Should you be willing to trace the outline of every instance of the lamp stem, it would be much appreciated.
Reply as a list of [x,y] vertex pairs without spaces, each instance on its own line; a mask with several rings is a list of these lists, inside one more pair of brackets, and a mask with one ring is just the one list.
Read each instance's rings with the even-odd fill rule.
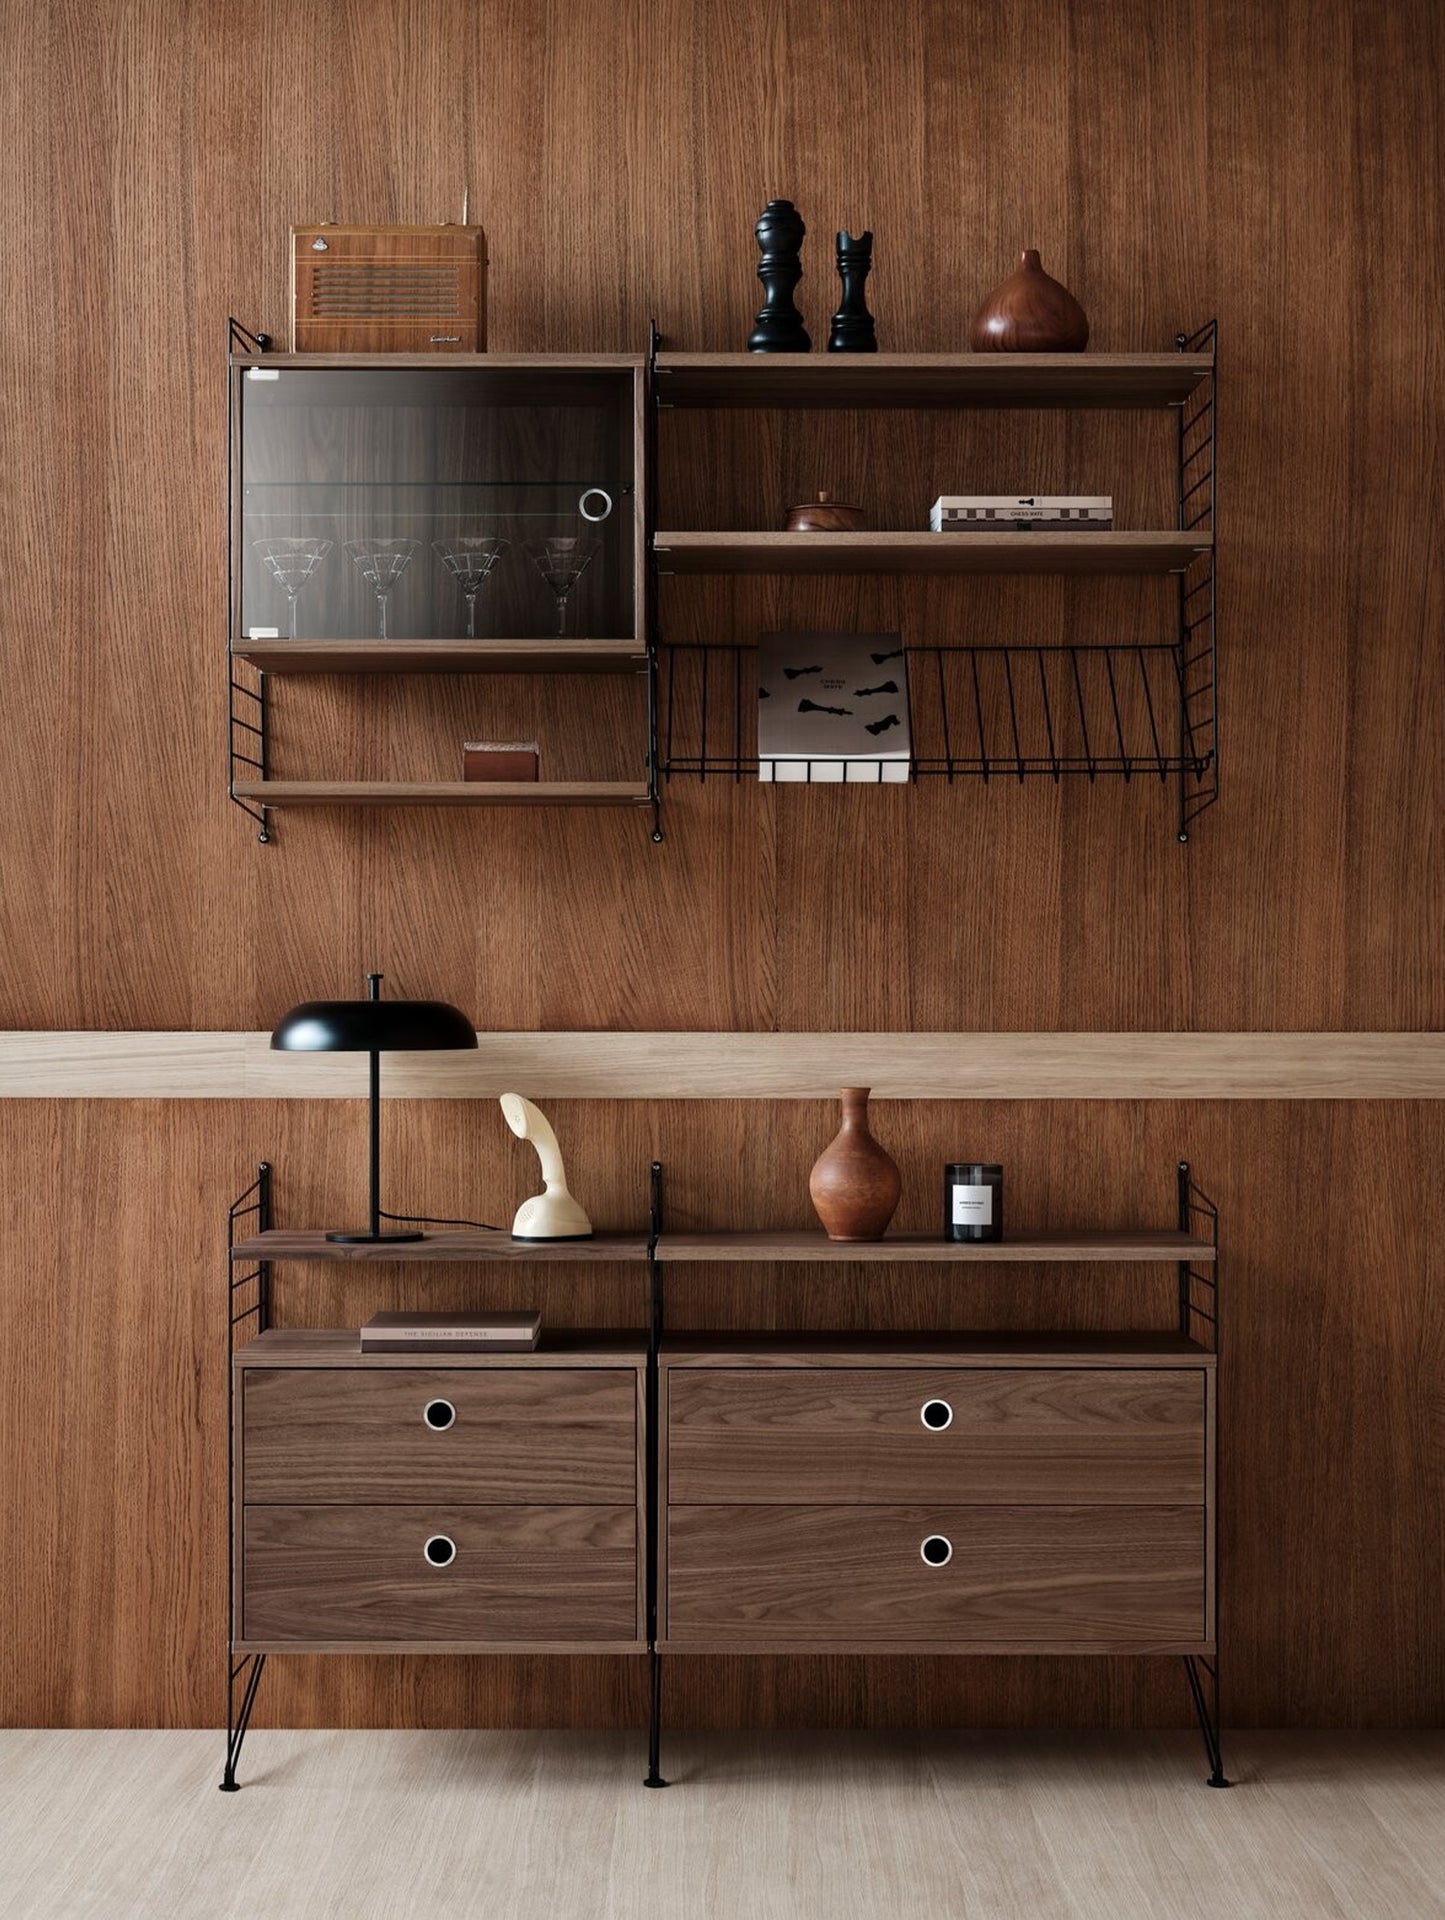
[[374,1241],[381,1238],[380,1181],[380,1054],[374,1051],[369,1054],[369,1107],[370,1111],[369,1138],[370,1182],[370,1232]]

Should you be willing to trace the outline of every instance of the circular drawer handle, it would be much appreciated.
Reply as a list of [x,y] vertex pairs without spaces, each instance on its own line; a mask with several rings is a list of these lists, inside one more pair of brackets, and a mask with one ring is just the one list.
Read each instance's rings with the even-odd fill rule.
[[424,1545],[424,1556],[431,1566],[441,1568],[450,1565],[456,1557],[456,1544],[449,1536],[439,1534],[428,1537]]
[[934,1534],[925,1538],[920,1549],[921,1557],[928,1566],[939,1567],[947,1565],[953,1555],[953,1549],[950,1541],[944,1535]]
[[925,1427],[935,1431],[942,1431],[951,1425],[954,1417],[951,1405],[943,1399],[935,1398],[926,1401],[921,1408],[920,1418]]
[[[579,498],[578,511],[582,518],[593,523],[604,521],[612,512],[614,503],[611,497],[605,489],[596,486],[588,488]],[[596,510],[596,504],[600,501],[600,511]]]
[[456,1422],[456,1410],[453,1404],[444,1398],[435,1398],[426,1403],[423,1416],[426,1424],[435,1431],[445,1431]]

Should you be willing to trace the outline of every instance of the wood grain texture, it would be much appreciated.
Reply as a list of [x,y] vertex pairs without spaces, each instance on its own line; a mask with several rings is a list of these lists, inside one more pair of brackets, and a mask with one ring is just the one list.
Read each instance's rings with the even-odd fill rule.
[[659,355],[656,372],[658,400],[667,407],[794,407],[814,405],[888,407],[1136,407],[1173,405],[1187,398],[1213,368],[1212,356],[1200,354],[991,354],[757,355],[749,353],[664,353]]
[[[233,1365],[236,1370],[299,1368],[429,1368],[437,1364],[436,1353],[360,1352],[355,1328],[272,1328],[234,1351]],[[447,1369],[552,1368],[564,1363],[569,1369],[629,1367],[640,1376],[646,1371],[646,1336],[620,1331],[554,1327],[543,1330],[537,1349],[523,1353],[472,1352],[446,1355]]]
[[[984,1149],[1007,1165],[1021,1228],[1169,1218],[1169,1168],[1183,1151],[1225,1208],[1228,1359],[1220,1381],[1230,1715],[1253,1724],[1437,1724],[1445,1712],[1436,1544],[1445,1532],[1439,1116],[1391,1031],[1441,1028],[1445,560],[1439,542],[1438,255],[1445,178],[1443,24],[1429,0],[1159,8],[1142,0],[1007,12],[984,0],[924,0],[906,14],[847,0],[633,1],[567,13],[408,0],[178,10],[161,0],[47,0],[4,22],[0,92],[14,137],[1,319],[16,403],[0,409],[6,855],[0,1020],[13,1029],[193,1030],[208,1055],[179,1103],[116,1030],[130,1099],[67,1104],[31,1093],[0,1112],[9,1285],[0,1291],[0,1432],[13,1496],[0,1504],[0,1710],[16,1722],[216,1724],[225,1539],[213,1441],[223,1428],[223,1224],[216,1200],[275,1159],[282,1219],[335,1220],[358,1210],[365,1167],[360,1084],[295,1102],[262,1077],[232,1104],[246,1039],[304,994],[353,991],[379,965],[390,987],[455,1000],[503,1036],[554,1030],[546,1059],[496,1054],[500,1089],[554,1098],[580,1193],[600,1223],[634,1229],[648,1159],[666,1160],[675,1225],[804,1226],[803,1179],[827,1136],[825,1096],[872,1067],[789,1067],[779,1106],[705,1109],[630,1034],[1065,1033],[1121,1049],[1091,1084],[1109,1105],[1029,1103],[1067,1088],[1058,1058],[970,1081],[960,1052],[886,1141],[905,1170],[904,1226],[931,1227],[944,1159]],[[751,226],[778,184],[880,238],[870,288],[884,350],[956,351],[969,317],[1023,244],[1035,243],[1088,309],[1102,352],[1166,348],[1178,326],[1221,319],[1222,798],[1182,851],[1165,795],[1088,784],[945,783],[889,795],[673,782],[664,847],[627,810],[316,810],[282,820],[266,848],[224,796],[225,317],[285,333],[286,229],[326,213],[369,222],[455,217],[465,184],[490,237],[490,338],[498,349],[637,352],[650,313],[683,348],[735,349],[756,304]],[[883,530],[912,527],[956,476],[998,488],[1112,489],[1125,525],[1169,525],[1170,416],[973,410],[866,416],[676,411],[664,424],[659,487],[682,530],[773,525],[789,502],[826,484],[868,505]],[[640,779],[630,676],[296,677],[278,691],[277,776],[449,779],[461,739],[541,733],[564,777]],[[881,1659],[686,1662],[668,1713],[688,1724],[1142,1724],[1184,1718],[1177,1680],[1146,1664]],[[673,641],[749,639],[760,630],[855,625],[933,637],[1158,634],[1172,582],[818,575],[664,581],[660,616]],[[1074,1324],[1129,1321],[1144,1300],[1141,1270],[704,1269],[677,1279],[668,1312],[677,1327]],[[262,1724],[641,1724],[640,1661],[280,1661],[262,1689]],[[394,1191],[437,1213],[516,1205],[526,1160],[467,1099],[386,1102]],[[517,1271],[327,1265],[276,1280],[282,1317],[351,1326],[382,1306],[507,1305]],[[634,1270],[526,1268],[548,1324],[640,1325]],[[1155,1052],[1147,1079],[1109,1035],[1192,1029],[1249,1104],[1182,1103]],[[568,1029],[608,1032],[659,1105],[570,1105],[608,1080],[568,1056]],[[1375,1080],[1344,1078],[1334,1030],[1383,1035],[1395,1060]],[[1307,1036],[1310,1066],[1246,1058],[1255,1027]],[[817,251],[801,297],[812,322],[832,287]],[[712,1088],[740,1100],[758,1076],[744,1052],[738,1085],[714,1062]]]
[[343,1260],[362,1263],[462,1262],[634,1263],[648,1258],[647,1234],[598,1234],[584,1240],[517,1240],[505,1229],[468,1228],[427,1230],[422,1239],[388,1245],[328,1241],[325,1229],[271,1229],[239,1240],[230,1251],[233,1263]]
[[663,575],[735,573],[785,575],[885,573],[890,574],[971,573],[1064,575],[1181,574],[1193,557],[1210,549],[1212,534],[1150,531],[1073,534],[1056,533],[830,532],[678,531],[660,528],[654,537],[658,566]]
[[[637,1516],[635,1507],[466,1505],[436,1499],[416,1506],[248,1506],[245,1511],[241,1645],[259,1649],[360,1642],[376,1648],[434,1641],[481,1651],[491,1645],[636,1641],[637,1632]],[[454,1542],[455,1558],[443,1568],[429,1565],[422,1548],[437,1534]]]
[[1216,1257],[1213,1244],[1194,1235],[1165,1230],[1156,1232],[1080,1231],[1010,1235],[1001,1241],[971,1243],[944,1241],[939,1226],[931,1232],[890,1232],[874,1241],[834,1242],[818,1231],[710,1232],[660,1234],[658,1256],[670,1263],[884,1263],[925,1262],[933,1264],[1058,1263],[1071,1264],[1176,1263],[1182,1259],[1209,1265]]
[[[667,1516],[665,1643],[815,1651],[819,1643],[953,1645],[977,1651],[1039,1642],[1052,1651],[1204,1644],[1204,1513],[1194,1507],[949,1506],[916,1503],[911,1506],[669,1505]],[[949,1541],[953,1556],[940,1567],[924,1563],[920,1544],[935,1534]]]
[[[1224,1356],[1220,1371],[1221,1600],[1231,1722],[1245,1726],[1439,1725],[1445,1714],[1445,1651],[1436,1544],[1445,1532],[1445,1467],[1438,1385],[1445,1372],[1445,1290],[1435,1283],[1442,1234],[1442,1109],[1422,1102],[922,1102],[901,1109],[885,1137],[903,1173],[902,1231],[932,1224],[943,1163],[968,1156],[1006,1165],[1013,1227],[1147,1225],[1169,1215],[1181,1151],[1223,1211]],[[212,1725],[220,1717],[226,1552],[224,1495],[226,1196],[248,1184],[260,1153],[272,1160],[279,1221],[350,1218],[365,1202],[366,1118],[361,1101],[18,1102],[0,1105],[0,1186],[12,1280],[0,1293],[0,1447],[12,1465],[0,1516],[0,1710],[18,1725]],[[760,1327],[806,1345],[813,1329],[876,1340],[880,1328],[920,1337],[913,1363],[937,1364],[933,1333],[1173,1331],[1171,1267],[757,1265],[669,1268],[666,1330],[679,1366],[690,1336],[729,1334],[752,1356]],[[879,1657],[689,1660],[668,1683],[672,1725],[1187,1725],[1178,1667],[1152,1662]],[[806,1172],[835,1125],[832,1099],[768,1104],[554,1102],[572,1185],[602,1231],[637,1223],[651,1158],[663,1158],[667,1217],[683,1232],[727,1215],[747,1227],[807,1221]],[[259,1725],[645,1725],[644,1662],[519,1660],[289,1660],[267,1669]],[[379,1309],[492,1310],[535,1304],[547,1330],[646,1326],[646,1280],[640,1263],[334,1263],[278,1265],[272,1293],[280,1327],[355,1327]],[[535,1163],[494,1112],[474,1102],[383,1103],[383,1155],[394,1205],[440,1214],[507,1217],[530,1189]],[[1038,1358],[1069,1364],[1047,1340]]]
[[[637,1478],[636,1373],[592,1368],[454,1369],[437,1364],[427,1369],[246,1369],[240,1415],[244,1430],[244,1478],[241,1492],[244,1503],[289,1505],[414,1503],[443,1493],[449,1501],[538,1506],[618,1505],[630,1499]],[[456,1410],[453,1423],[435,1432],[422,1417],[428,1401],[441,1398]]]
[[[28,372],[1,428],[10,548],[0,585],[8,719],[0,802],[16,823],[0,910],[0,1020],[10,1027],[260,1029],[302,993],[343,991],[374,963],[406,990],[476,1006],[499,1029],[1344,1030],[1445,1027],[1441,842],[1445,563],[1436,535],[1442,433],[1430,358],[1434,292],[1415,264],[1439,233],[1445,57],[1430,0],[1293,0],[1162,15],[1148,0],[1073,1],[1005,25],[989,0],[921,0],[902,27],[859,0],[615,3],[562,20],[436,0],[349,0],[177,13],[162,0],[49,0],[5,29],[17,162],[3,318],[11,360]],[[463,187],[489,238],[489,337],[499,359],[544,351],[636,358],[651,314],[679,351],[739,350],[757,302],[752,222],[784,181],[814,226],[800,298],[816,332],[835,298],[822,234],[834,217],[878,234],[871,294],[884,353],[958,353],[979,300],[1030,243],[1085,304],[1099,353],[1169,351],[1177,328],[1220,316],[1221,715],[1226,797],[1186,850],[1174,845],[1168,800],[1134,784],[938,784],[899,799],[672,783],[662,848],[626,812],[575,819],[543,810],[286,814],[268,848],[224,796],[225,417],[221,377],[227,313],[286,337],[288,229],[312,216],[397,224],[459,217]],[[766,527],[822,484],[863,503],[881,530],[915,527],[945,485],[1112,490],[1126,527],[1171,524],[1169,412],[716,413],[680,407],[661,424],[659,491],[673,528]],[[637,741],[636,716],[596,686],[442,674],[365,689],[325,676],[277,687],[277,777],[448,778],[463,737],[544,737],[568,777],[641,777],[588,763]],[[1172,616],[1172,583],[830,578],[664,581],[663,630],[676,641],[843,624],[937,637],[1152,632]],[[955,908],[961,847],[984,914]]]
[[636,672],[645,664],[646,654],[635,641],[609,639],[499,640],[437,639],[422,641],[383,641],[378,639],[294,640],[282,637],[269,640],[243,639],[233,643],[233,655],[269,672],[285,674],[394,673]]
[[[879,1099],[1445,1099],[1445,1033],[1270,1034],[876,1033],[499,1032],[488,1029],[484,1023],[476,1052],[388,1055],[381,1088],[383,1100],[485,1099],[523,1085],[537,1098],[760,1100],[833,1097],[848,1076],[865,1072]],[[0,1033],[0,1098],[362,1098],[366,1095],[365,1064],[345,1055],[299,1057],[270,1049],[268,1032],[14,1032]]]
[[[1241,1789],[1225,1797],[1202,1790],[1198,1732],[1046,1734],[1004,1731],[700,1734],[667,1727],[663,1765],[682,1791],[663,1799],[640,1790],[641,1730],[585,1735],[567,1732],[259,1730],[247,1739],[240,1796],[215,1800],[217,1732],[17,1732],[0,1734],[7,1844],[0,1862],[0,1894],[13,1914],[97,1920],[204,1912],[212,1920],[304,1920],[327,1911],[400,1920],[462,1920],[480,1887],[506,1920],[632,1920],[650,1910],[701,1920],[724,1887],[729,1920],[868,1920],[903,1909],[930,1916],[970,1910],[996,1920],[1198,1920],[1206,1912],[1241,1920],[1358,1920],[1386,1913],[1421,1920],[1445,1906],[1445,1837],[1439,1817],[1445,1742],[1439,1734],[1231,1733],[1226,1753]],[[235,1873],[218,1874],[218,1833]],[[685,1797],[688,1818],[660,1814]]]
[[[761,1504],[1152,1505],[1205,1503],[1204,1371],[1024,1370],[870,1370],[865,1363],[847,1371],[807,1368],[669,1373],[666,1439],[669,1500],[680,1505]],[[923,1422],[922,1408],[941,1401],[949,1423],[937,1432]]]

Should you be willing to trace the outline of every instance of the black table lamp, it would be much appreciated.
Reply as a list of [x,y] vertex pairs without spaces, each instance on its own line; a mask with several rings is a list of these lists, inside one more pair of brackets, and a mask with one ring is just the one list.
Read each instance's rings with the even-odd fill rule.
[[364,1232],[328,1232],[330,1242],[361,1245],[419,1241],[426,1236],[420,1231],[382,1231],[380,1199],[380,1054],[385,1051],[410,1051],[475,1049],[478,1044],[475,1030],[460,1009],[440,1001],[381,1000],[381,973],[368,975],[369,997],[364,1000],[313,1001],[292,1008],[273,1031],[270,1047],[277,1050],[331,1052],[366,1052],[369,1058],[370,1136],[370,1228]]

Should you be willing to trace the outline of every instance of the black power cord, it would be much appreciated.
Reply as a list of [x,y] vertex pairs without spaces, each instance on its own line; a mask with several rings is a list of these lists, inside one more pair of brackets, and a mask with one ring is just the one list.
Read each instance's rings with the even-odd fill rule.
[[463,1227],[470,1227],[490,1232],[499,1232],[504,1231],[491,1223],[467,1219],[454,1219],[431,1216],[416,1216],[396,1214],[383,1209],[378,1209],[379,1218],[397,1223]]

